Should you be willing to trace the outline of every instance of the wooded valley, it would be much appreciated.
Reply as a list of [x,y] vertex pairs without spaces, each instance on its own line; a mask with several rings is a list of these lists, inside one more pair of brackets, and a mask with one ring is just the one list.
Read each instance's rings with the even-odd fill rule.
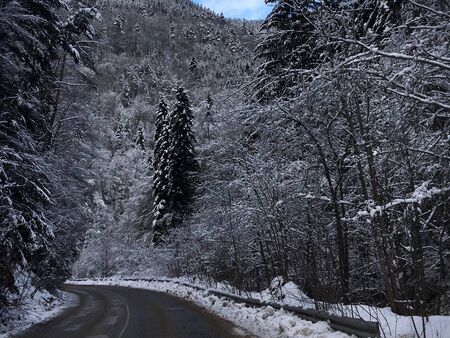
[[240,291],[262,291],[277,276],[297,284],[323,310],[329,303],[364,304],[389,308],[401,315],[450,315],[450,54],[449,0],[269,0],[274,9],[264,21],[228,19],[188,0],[82,0],[0,0],[0,309],[21,301],[23,288],[53,290],[70,277],[103,277],[120,275],[193,276],[206,281],[227,283]]

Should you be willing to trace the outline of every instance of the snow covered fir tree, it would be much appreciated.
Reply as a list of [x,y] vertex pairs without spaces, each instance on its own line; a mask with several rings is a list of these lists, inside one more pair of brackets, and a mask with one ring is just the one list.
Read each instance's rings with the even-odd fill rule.
[[160,100],[155,129],[154,168],[155,172],[153,182],[154,205],[153,214],[153,240],[155,244],[160,243],[169,230],[182,224],[191,211],[191,205],[193,201],[195,188],[195,175],[198,170],[194,147],[195,140],[192,130],[192,120],[193,116],[189,98],[184,88],[178,87],[176,91],[176,98],[177,102],[172,113],[168,116],[168,108],[163,98]]
[[[382,337],[446,337],[450,326],[450,24],[450,4],[445,0],[269,0],[269,14],[261,20],[230,19],[190,0],[22,0],[1,0],[0,5],[0,335],[10,329],[39,296],[61,305],[59,289],[66,280],[123,277],[170,278],[255,298],[379,322]],[[265,335],[259,331],[240,323],[255,336]],[[279,336],[290,337],[287,328]],[[268,317],[281,315],[275,309]]]
[[[65,234],[67,225],[60,223],[59,214],[68,202],[76,208],[79,203],[65,195],[74,187],[68,187],[58,192],[61,176],[53,166],[58,157],[54,148],[59,133],[57,122],[59,88],[57,84],[58,76],[53,65],[70,54],[76,64],[86,57],[77,41],[82,37],[93,39],[94,32],[90,22],[98,15],[95,8],[82,8],[57,15],[66,6],[62,1],[2,1],[0,19],[0,69],[1,73],[0,84],[0,241],[0,308],[6,307],[21,291],[32,275],[31,285],[38,289],[44,288],[51,289],[70,275],[70,267],[75,258],[75,247],[68,240],[79,235],[76,227],[71,234]],[[61,210],[57,210],[56,204],[60,204]],[[69,223],[81,221],[76,218]]]
[[170,139],[168,117],[168,107],[164,99],[162,97],[158,106],[158,110],[155,123],[155,140],[153,162],[154,171],[153,182],[153,208],[152,215],[153,219],[152,223],[153,231],[153,241],[158,242],[166,229],[168,228],[168,222],[167,217],[169,216],[170,212],[168,208],[169,198],[168,194],[169,186],[169,158],[168,153],[170,146]]

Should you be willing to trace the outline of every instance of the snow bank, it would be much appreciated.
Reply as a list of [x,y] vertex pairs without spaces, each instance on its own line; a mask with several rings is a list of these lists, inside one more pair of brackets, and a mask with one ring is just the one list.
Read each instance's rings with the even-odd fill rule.
[[257,336],[273,338],[278,337],[284,337],[339,338],[348,338],[348,334],[333,331],[326,322],[313,323],[309,321],[303,320],[296,316],[281,310],[276,310],[270,306],[258,308],[253,308],[208,294],[207,291],[197,290],[187,286],[181,285],[173,281],[162,282],[146,281],[126,281],[119,278],[110,278],[112,279],[75,281],[70,283],[82,285],[108,285],[137,288],[168,293],[193,302],[202,308],[210,312],[231,322]]
[[57,298],[46,291],[39,291],[32,297],[23,297],[27,301],[19,306],[14,306],[10,307],[0,314],[0,338],[5,338],[10,337],[23,331],[35,324],[43,322],[54,317],[67,308],[77,303],[77,297],[73,294],[62,292],[60,292]]
[[[380,308],[372,306],[353,304],[354,305],[332,304],[325,303],[321,302],[321,309],[331,314],[362,319],[368,321],[377,321],[380,325],[380,332],[383,337],[390,338],[410,338],[418,336],[424,337],[423,333],[422,318],[417,316],[412,317],[406,316],[400,316],[394,313],[388,308]],[[297,306],[307,309],[316,309],[315,301],[307,296],[295,283],[291,282],[284,283],[282,277],[274,277],[269,288],[261,292],[255,292],[245,293],[245,296],[263,301],[277,303],[283,305]],[[425,329],[426,337],[431,338],[437,338],[450,337],[450,316],[430,316],[425,321]],[[222,284],[220,289],[224,289]]]
[[291,282],[284,283],[284,279],[280,276],[273,279],[269,288],[260,292],[251,292],[246,294],[251,298],[256,299],[267,302],[273,302],[286,305],[295,306],[300,306],[304,308],[314,308],[314,301],[305,294],[295,283]]
[[[362,319],[368,321],[377,321],[380,325],[380,332],[383,337],[390,338],[412,338],[418,336],[424,337],[423,333],[422,318],[417,316],[412,317],[406,316],[400,316],[392,312],[390,308],[380,308],[372,306],[354,304],[352,305],[334,304],[320,303],[326,312],[339,316],[344,316]],[[316,309],[315,301],[307,296],[295,283],[291,282],[283,284],[282,277],[275,277],[269,288],[259,293],[255,292],[245,294],[252,298],[264,301],[293,306],[298,306],[307,309]],[[425,321],[425,332],[427,338],[437,338],[450,337],[450,316],[430,316]]]
[[[394,313],[388,308],[380,308],[371,306],[355,304],[351,305],[333,304],[318,302],[322,307],[319,309],[338,316],[344,316],[362,319],[368,321],[377,321],[380,325],[380,332],[382,337],[391,338],[410,338],[417,337],[416,329],[420,337],[424,337],[423,333],[422,318],[417,316],[412,317],[408,316],[400,316]],[[269,288],[261,292],[253,292],[241,293],[246,297],[279,304],[284,305],[296,306],[308,309],[316,309],[315,301],[307,296],[295,283],[291,282],[284,283],[283,277],[274,277]],[[427,338],[439,338],[450,337],[450,316],[429,316],[425,322],[425,332]],[[224,284],[219,284],[218,289],[228,292],[232,292],[234,290]]]
[[[338,314],[356,318],[360,318],[369,321],[378,321],[380,325],[380,330],[383,337],[392,338],[401,338],[424,337],[422,323],[422,318],[418,316],[401,316],[392,312],[390,308],[380,308],[364,305],[337,305],[329,311]],[[439,338],[450,337],[450,316],[429,316],[425,321],[425,333],[427,338]]]

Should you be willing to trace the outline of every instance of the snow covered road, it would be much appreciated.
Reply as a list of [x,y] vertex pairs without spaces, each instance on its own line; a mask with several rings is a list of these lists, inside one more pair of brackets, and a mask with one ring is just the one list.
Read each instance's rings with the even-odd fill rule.
[[245,336],[245,333],[228,322],[206,312],[190,302],[169,295],[147,290],[110,286],[93,286],[69,285],[65,291],[75,293],[79,298],[78,304],[68,309],[50,321],[37,325],[18,337],[48,338],[103,337],[133,338],[148,337],[226,337]]

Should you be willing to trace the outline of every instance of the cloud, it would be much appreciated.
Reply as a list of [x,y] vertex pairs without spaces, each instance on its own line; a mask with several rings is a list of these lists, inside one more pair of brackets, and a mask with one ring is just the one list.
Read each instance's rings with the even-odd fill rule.
[[212,10],[217,13],[223,13],[225,17],[232,18],[259,19],[265,18],[270,11],[270,6],[265,4],[264,0],[196,0],[194,1]]

